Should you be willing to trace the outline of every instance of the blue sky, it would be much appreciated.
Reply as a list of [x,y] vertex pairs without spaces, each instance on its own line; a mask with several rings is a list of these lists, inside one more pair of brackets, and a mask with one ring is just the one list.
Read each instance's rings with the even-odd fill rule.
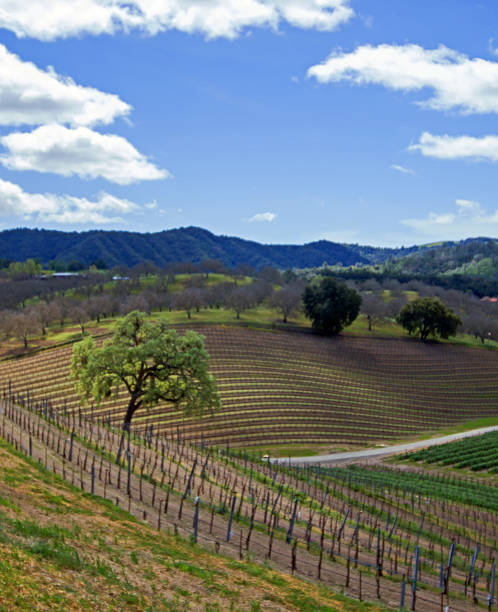
[[0,0],[0,227],[45,227],[68,230],[103,228],[150,232],[194,224],[214,232],[274,243],[301,243],[324,238],[336,241],[391,246],[481,235],[498,236],[497,163],[498,159],[498,12],[495,1],[451,0],[404,2],[393,0],[134,0]]

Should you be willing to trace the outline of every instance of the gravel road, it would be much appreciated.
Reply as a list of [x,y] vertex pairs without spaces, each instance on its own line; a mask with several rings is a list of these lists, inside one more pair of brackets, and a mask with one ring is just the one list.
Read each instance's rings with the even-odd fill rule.
[[358,451],[345,452],[323,455],[283,458],[272,458],[269,460],[273,463],[307,464],[344,462],[372,458],[377,458],[406,452],[442,444],[485,433],[498,430],[498,425],[481,428],[430,439],[413,442]]

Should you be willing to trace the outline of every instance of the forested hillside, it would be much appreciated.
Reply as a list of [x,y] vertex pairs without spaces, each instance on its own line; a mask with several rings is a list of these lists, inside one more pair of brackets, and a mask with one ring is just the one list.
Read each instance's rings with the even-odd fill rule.
[[7,230],[0,233],[0,258],[21,261],[31,258],[38,258],[43,264],[55,260],[67,262],[78,260],[87,265],[101,258],[110,267],[121,264],[129,266],[148,261],[160,266],[175,262],[199,262],[206,259],[219,259],[226,267],[233,267],[241,263],[248,264],[257,268],[271,265],[279,268],[306,267],[316,267],[324,263],[350,265],[361,263],[370,263],[368,259],[347,246],[325,240],[304,245],[266,245],[233,237],[217,236],[202,228],[188,227],[147,234],[113,231],[62,232],[58,231],[23,229]]
[[488,238],[473,238],[457,242],[444,242],[436,244],[396,248],[374,247],[356,244],[341,244],[322,240],[301,245],[263,244],[235,237],[219,236],[199,227],[187,227],[152,233],[95,230],[82,232],[65,232],[50,230],[21,228],[0,232],[0,263],[6,264],[10,261],[23,261],[34,257],[44,264],[55,261],[67,264],[75,260],[86,266],[100,260],[110,268],[117,265],[131,266],[149,261],[161,267],[174,262],[197,262],[214,259],[221,261],[229,269],[245,263],[258,269],[267,265],[282,269],[319,267],[323,264],[348,266],[363,265],[381,266],[375,271],[391,277],[403,275],[410,277],[452,275],[493,278],[498,277],[498,241]]
[[488,278],[498,278],[498,243],[495,239],[485,238],[475,238],[461,241],[457,243],[451,242],[443,243],[410,254],[395,260],[391,260],[385,269],[411,275],[446,275],[459,274],[467,276],[480,276]]

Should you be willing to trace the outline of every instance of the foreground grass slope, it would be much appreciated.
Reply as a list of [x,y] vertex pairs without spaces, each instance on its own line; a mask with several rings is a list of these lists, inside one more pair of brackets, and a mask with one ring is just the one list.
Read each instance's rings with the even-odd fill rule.
[[180,538],[155,531],[145,523],[140,522],[110,503],[83,493],[37,465],[22,457],[4,442],[0,442],[0,610],[201,610],[205,611],[228,610],[271,610],[342,611],[381,608],[355,602],[317,586],[253,563],[212,555]]

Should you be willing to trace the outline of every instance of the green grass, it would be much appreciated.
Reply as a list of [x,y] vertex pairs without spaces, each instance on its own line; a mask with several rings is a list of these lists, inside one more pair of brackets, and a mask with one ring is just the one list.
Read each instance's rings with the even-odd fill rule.
[[498,473],[498,430],[484,434],[449,443],[435,447],[432,447],[408,454],[405,459],[412,461],[445,466],[451,466],[458,469],[469,469],[473,471],[481,471],[485,470],[494,473]]
[[[438,437],[442,437],[448,435],[465,432],[477,429],[494,426],[498,426],[498,416],[494,417],[485,417],[464,422],[464,423],[457,424],[437,430],[432,431],[416,437],[417,440],[426,440]],[[407,441],[406,438],[398,440],[399,442],[403,442]],[[398,442],[392,442],[395,444]]]
[[[295,313],[289,319],[288,325],[283,324],[280,315],[263,303],[258,307],[242,312],[239,319],[231,309],[202,309],[198,312],[193,311],[189,320],[185,311],[173,311],[153,312],[153,317],[162,316],[172,325],[205,324],[234,325],[264,327],[272,328],[276,326],[280,329],[300,327],[310,329],[310,321],[301,313]],[[404,338],[408,337],[407,333],[392,320],[383,320],[375,323],[372,330],[368,331],[368,323],[365,315],[360,315],[343,333],[350,335],[365,335],[371,337],[389,337]],[[59,345],[80,340],[82,335],[74,324],[70,324],[70,331],[57,325],[53,325],[49,328],[47,337],[35,336],[30,338],[31,349],[35,349],[41,344]],[[490,350],[498,350],[498,341],[487,341],[483,345],[478,338],[465,334],[460,334],[453,338],[440,341],[462,346],[484,348]],[[174,283],[168,283],[168,290],[173,293],[187,287],[191,274],[177,274]],[[115,319],[102,319],[100,323],[93,321],[87,323],[88,329],[97,327],[104,333],[113,331]],[[221,274],[210,274],[206,282],[204,276],[198,274],[209,286],[224,282],[234,283],[233,277]],[[146,289],[158,279],[154,275],[140,280],[140,289]],[[404,291],[409,301],[419,296],[416,291]],[[252,283],[252,278],[237,279],[237,285],[246,285]],[[391,292],[385,289],[383,297],[387,301],[391,300]],[[105,287],[110,290],[117,281],[110,281]],[[18,350],[20,349],[20,343],[16,343]]]
[[[272,601],[279,609],[302,611],[355,610],[355,601],[343,599],[329,589],[251,562],[236,561],[210,553],[180,537],[159,533],[112,503],[82,492],[33,461],[24,457],[4,441],[0,442],[0,610],[124,610],[138,612],[144,610],[184,610],[192,603],[200,610],[227,610],[266,609],[265,602]],[[61,503],[75,510],[62,516],[57,512]],[[364,609],[381,610],[381,605],[371,605]],[[50,500],[52,508],[41,503]]]
[[247,449],[251,454],[251,456],[261,456],[268,455],[271,457],[300,457],[316,455],[320,454],[321,448],[320,446],[301,445],[295,444],[297,445],[284,445],[252,446]]

